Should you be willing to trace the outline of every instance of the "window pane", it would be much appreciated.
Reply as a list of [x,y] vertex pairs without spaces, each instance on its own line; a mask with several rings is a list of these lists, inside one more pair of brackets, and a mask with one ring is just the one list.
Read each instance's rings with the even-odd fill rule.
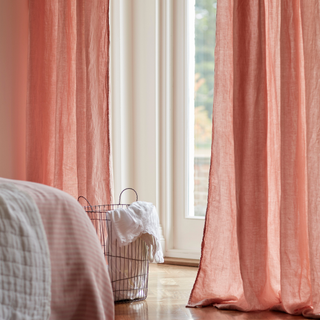
[[212,124],[213,90],[214,86],[214,53],[216,30],[216,0],[195,0],[195,73],[194,77],[195,81],[194,90],[194,179],[194,216],[205,216],[207,202],[208,188],[208,180],[210,163]]

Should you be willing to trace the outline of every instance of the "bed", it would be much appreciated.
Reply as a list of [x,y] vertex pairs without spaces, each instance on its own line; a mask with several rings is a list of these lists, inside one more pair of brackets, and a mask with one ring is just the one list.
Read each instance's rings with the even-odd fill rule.
[[[26,223],[10,222],[7,217],[9,213],[3,212],[1,217],[10,223],[2,229],[0,239],[1,243],[0,270],[0,318],[17,319],[66,320],[70,319],[83,320],[114,319],[114,304],[112,290],[108,272],[108,267],[102,252],[98,238],[90,220],[81,205],[72,197],[64,192],[54,188],[36,183],[0,178],[0,193],[3,208],[3,201],[11,201],[11,205],[5,206],[11,209],[13,215],[19,215],[19,210],[15,206],[15,197],[28,198],[34,202],[36,209],[28,216],[35,220],[38,213],[41,218],[38,222],[36,235],[32,237],[33,244],[18,255],[16,250],[15,254],[17,261],[23,261],[21,257],[26,252],[32,255],[32,251],[43,250],[44,254],[41,258],[36,259],[38,266],[31,268],[28,264],[27,258],[23,258],[26,262],[28,269],[24,266],[24,270],[29,270],[23,277],[35,277],[19,283],[13,273],[17,274],[16,265],[5,266],[6,253],[11,259],[12,255],[8,250],[6,241],[11,237],[11,229],[21,234],[21,242],[26,232],[34,232],[34,230],[22,230]],[[37,302],[33,302],[38,309],[37,313],[32,316],[26,316],[14,310],[16,307],[10,305],[10,299],[14,299],[6,291],[14,290],[18,291],[22,298],[16,299],[20,308],[24,300],[29,301],[26,308],[32,308],[30,297],[21,296],[27,292],[24,287],[36,283],[36,276],[40,279],[38,289],[30,289],[33,293],[38,294]],[[41,237],[41,229],[44,229],[41,241],[33,237]],[[22,248],[26,248],[24,242],[16,244]],[[1,314],[1,310],[5,310],[6,314]],[[46,264],[46,251],[48,260]],[[16,227],[20,223],[20,228]],[[12,242],[17,243],[17,239]]]

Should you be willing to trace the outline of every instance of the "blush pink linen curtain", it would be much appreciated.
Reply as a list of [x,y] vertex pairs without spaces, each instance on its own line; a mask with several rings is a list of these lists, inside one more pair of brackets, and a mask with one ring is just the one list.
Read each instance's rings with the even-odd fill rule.
[[109,0],[29,0],[29,79],[27,113],[27,180],[46,184],[63,190],[74,196],[83,195],[95,203],[107,203],[111,201],[110,141],[109,134]]
[[189,307],[214,305],[219,308],[253,311],[271,309],[320,318],[320,5],[319,0],[218,0],[214,107],[213,112],[213,135],[208,204],[202,247],[202,253],[199,271],[188,303]]

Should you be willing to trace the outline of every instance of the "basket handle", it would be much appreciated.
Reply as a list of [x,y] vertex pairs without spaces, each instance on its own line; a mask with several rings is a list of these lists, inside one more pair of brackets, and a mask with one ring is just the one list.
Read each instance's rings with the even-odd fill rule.
[[127,190],[131,190],[135,192],[136,196],[136,201],[138,201],[138,195],[135,189],[131,188],[126,188],[122,190],[119,196],[119,206],[121,203],[121,197],[123,192]]
[[78,198],[78,202],[80,203],[79,199],[81,198],[85,199],[91,208],[92,211],[94,211],[92,206],[88,200],[86,200],[88,199],[83,196],[79,196]]

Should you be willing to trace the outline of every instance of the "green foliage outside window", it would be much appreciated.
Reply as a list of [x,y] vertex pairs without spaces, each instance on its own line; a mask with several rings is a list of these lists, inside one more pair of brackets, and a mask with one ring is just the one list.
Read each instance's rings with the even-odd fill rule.
[[210,148],[211,140],[211,131],[213,99],[214,77],[214,54],[216,31],[216,0],[196,0],[195,3],[195,106],[195,149],[206,149]]

